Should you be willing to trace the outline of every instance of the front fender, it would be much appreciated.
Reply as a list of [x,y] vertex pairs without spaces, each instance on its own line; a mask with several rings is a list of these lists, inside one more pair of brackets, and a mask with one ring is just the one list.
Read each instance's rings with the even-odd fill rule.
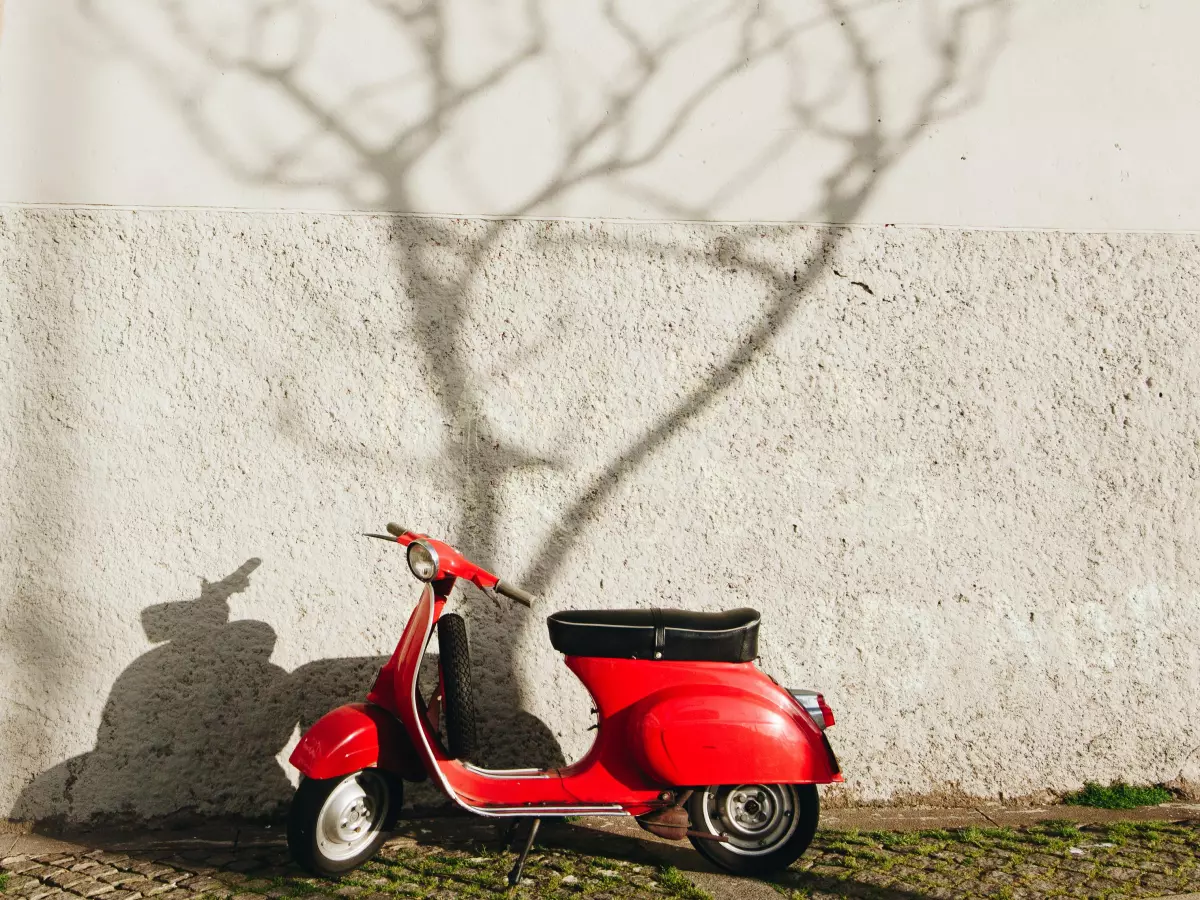
[[781,690],[754,692],[736,687],[705,685],[701,691],[685,685],[657,692],[638,703],[631,720],[635,734],[632,742],[639,764],[655,781],[678,786],[754,783],[829,783],[843,780],[821,731]]
[[411,744],[403,726],[393,715],[381,707],[367,703],[353,703],[334,709],[321,718],[305,733],[289,758],[292,765],[309,778],[326,779],[349,774],[367,768],[377,767],[411,781],[422,781],[427,775]]

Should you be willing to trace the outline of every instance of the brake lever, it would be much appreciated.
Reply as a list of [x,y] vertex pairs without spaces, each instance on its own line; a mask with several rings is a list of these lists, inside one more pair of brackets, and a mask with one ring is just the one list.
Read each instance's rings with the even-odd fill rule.
[[503,606],[497,593],[492,587],[480,587],[479,589],[495,604],[498,609],[503,610]]

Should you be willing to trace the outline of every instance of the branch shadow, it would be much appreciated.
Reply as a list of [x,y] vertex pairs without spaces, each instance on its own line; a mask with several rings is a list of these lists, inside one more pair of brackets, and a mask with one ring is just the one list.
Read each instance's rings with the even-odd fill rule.
[[[269,662],[276,635],[264,622],[228,622],[227,599],[254,569],[203,588],[188,616],[173,609],[142,615],[148,638],[166,641],[132,664],[116,681],[105,708],[95,750],[45,773],[22,795],[16,814],[44,809],[56,790],[76,809],[104,808],[164,816],[162,797],[185,798],[179,809],[276,810],[291,791],[274,760],[294,730],[346,699],[359,699],[379,659],[320,660],[289,674]],[[632,176],[669,156],[704,104],[750,67],[769,60],[782,62],[795,85],[804,83],[804,53],[792,40],[801,33],[831,22],[849,60],[843,90],[811,100],[795,89],[789,109],[792,140],[776,139],[700,203],[663,202],[667,211],[702,219],[807,134],[840,143],[840,162],[822,177],[816,216],[827,222],[853,221],[885,176],[930,126],[977,101],[991,60],[1003,42],[1009,0],[973,0],[943,16],[937,2],[925,2],[936,71],[903,128],[884,132],[883,65],[860,23],[866,4],[822,0],[802,23],[783,27],[760,4],[724,3],[717,17],[737,31],[740,52],[699,78],[638,142],[633,137],[638,104],[656,88],[667,61],[699,26],[685,19],[661,39],[641,34],[612,1],[603,3],[602,17],[632,55],[631,69],[603,96],[603,113],[564,134],[560,160],[509,212],[513,218],[538,214],[552,201],[588,184]],[[324,142],[334,141],[353,160],[347,170],[321,178],[358,207],[363,176],[382,186],[379,210],[416,209],[422,161],[448,136],[452,115],[535,60],[553,58],[543,2],[526,0],[520,30],[526,39],[479,78],[462,85],[452,77],[447,59],[452,18],[439,0],[414,4],[373,0],[417,52],[431,106],[380,142],[358,128],[360,92],[331,103],[302,71],[314,34],[307,3],[258,0],[246,41],[214,40],[185,16],[183,4],[167,5],[167,32],[196,64],[182,77],[161,46],[149,51],[104,0],[78,0],[90,20],[176,107],[200,147],[245,183],[307,188],[297,166]],[[471,435],[467,452],[451,438],[444,443],[445,482],[457,487],[448,538],[484,566],[493,564],[504,520],[502,488],[516,469],[546,465],[500,434],[471,361],[469,289],[510,227],[510,221],[487,222],[467,235],[452,221],[396,219],[392,276],[411,302],[413,329],[432,393],[451,434]],[[652,421],[593,475],[531,554],[523,581],[541,594],[559,581],[566,559],[617,487],[704,412],[722,400],[804,306],[817,298],[817,288],[846,232],[833,227],[822,231],[805,258],[785,266],[757,259],[746,239],[724,235],[716,259],[734,259],[759,277],[766,296],[754,322],[669,412]],[[531,765],[558,745],[549,729],[526,711],[518,645],[538,619],[515,609],[507,624],[520,633],[475,643],[486,764]],[[206,83],[231,70],[270,90],[306,121],[304,138],[249,165],[205,108]],[[306,39],[286,62],[268,61],[228,48],[254,45],[269,16],[299,15]],[[853,94],[863,109],[857,125],[830,124],[843,94]],[[964,59],[974,25],[982,20],[990,29],[980,63]],[[668,242],[644,241],[637,251],[650,257],[674,252]]]

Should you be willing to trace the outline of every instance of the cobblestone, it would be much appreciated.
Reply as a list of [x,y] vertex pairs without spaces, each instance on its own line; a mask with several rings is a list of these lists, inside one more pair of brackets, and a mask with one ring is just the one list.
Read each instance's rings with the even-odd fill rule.
[[173,874],[173,870],[170,867],[147,861],[139,861],[135,860],[129,864],[128,869],[133,872],[140,874],[148,878],[155,878],[161,875]]
[[[870,897],[885,900],[963,900],[967,898],[1144,898],[1200,891],[1200,823],[1146,823],[1086,826],[1050,823],[1030,827],[913,832],[822,831],[797,865],[762,888],[788,898]],[[334,883],[312,878],[292,866],[278,837],[237,846],[234,842],[192,842],[146,836],[144,846],[128,840],[117,850],[102,846],[71,853],[17,854],[0,860],[0,900],[383,900],[423,897],[501,894],[513,855],[477,829],[459,840],[444,839],[456,826],[441,826],[442,834],[402,822],[402,833],[387,843],[377,859]],[[601,845],[582,827],[571,843],[571,824],[555,824],[543,828],[544,841],[530,857],[527,881],[520,894],[527,898],[588,896],[597,898],[698,897],[703,896],[676,875],[666,878],[656,856],[639,854],[640,841]],[[676,857],[699,861],[682,846]]]
[[1051,822],[1022,829],[997,828],[897,833],[863,832],[821,832],[801,863],[775,882],[784,896],[814,898],[865,896],[911,900],[943,896],[955,898],[993,897],[1004,898],[1084,897],[1089,898],[1152,897],[1200,890],[1200,823],[1124,823],[1079,827],[1066,823]]
[[72,886],[71,891],[73,893],[86,898],[96,897],[113,892],[114,888],[110,884],[93,879],[87,880],[89,881],[78,884]]
[[55,865],[47,865],[44,873],[38,876],[41,880],[61,889],[67,890],[73,885],[82,883],[87,880],[86,876]]

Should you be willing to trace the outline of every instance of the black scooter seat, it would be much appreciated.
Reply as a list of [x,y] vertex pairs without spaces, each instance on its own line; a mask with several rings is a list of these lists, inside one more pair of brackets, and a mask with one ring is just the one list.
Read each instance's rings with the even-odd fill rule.
[[551,615],[547,621],[551,643],[556,650],[568,656],[728,662],[749,662],[757,656],[757,640],[760,615],[755,609],[742,608],[716,613],[658,609],[562,611]]

